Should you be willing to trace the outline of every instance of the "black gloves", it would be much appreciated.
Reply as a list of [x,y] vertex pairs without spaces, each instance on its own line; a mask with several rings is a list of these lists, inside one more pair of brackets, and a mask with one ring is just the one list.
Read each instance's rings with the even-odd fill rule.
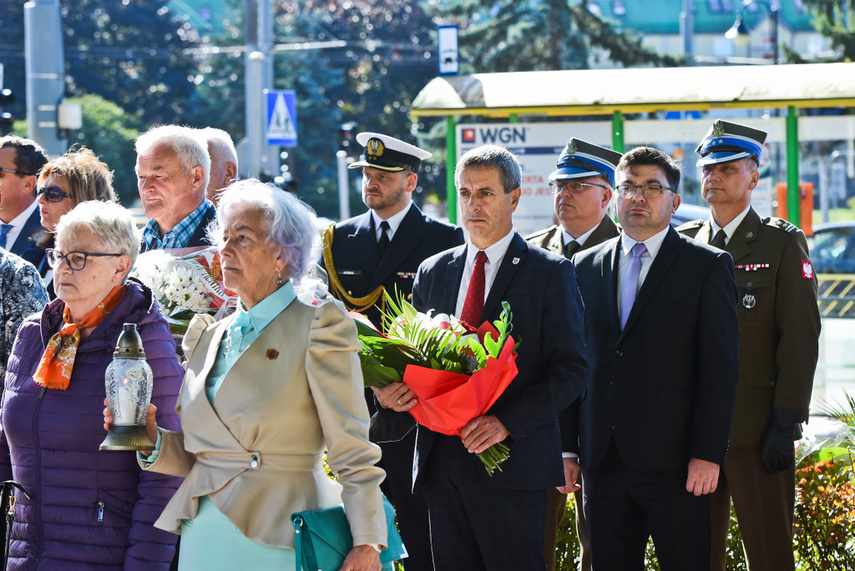
[[795,428],[799,421],[799,411],[795,409],[782,408],[774,407],[772,411],[771,421],[761,440],[761,460],[766,472],[770,474],[782,471],[792,466],[794,459],[794,444]]

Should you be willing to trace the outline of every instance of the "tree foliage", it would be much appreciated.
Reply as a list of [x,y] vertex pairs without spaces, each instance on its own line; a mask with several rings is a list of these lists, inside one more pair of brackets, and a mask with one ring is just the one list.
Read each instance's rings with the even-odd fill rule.
[[462,73],[578,69],[587,69],[599,50],[604,52],[610,60],[625,66],[642,65],[677,65],[677,60],[659,55],[644,45],[642,37],[630,31],[617,28],[605,18],[588,10],[587,3],[570,0],[543,0],[536,2],[516,2],[512,0],[457,0],[434,4],[432,11],[442,22],[455,23],[460,26],[459,40],[461,68]]
[[[145,124],[179,122],[195,89],[195,62],[184,50],[196,45],[195,34],[187,23],[174,20],[165,0],[61,0],[61,11],[63,23],[68,94],[74,97],[94,93],[143,118]],[[16,96],[14,113],[23,118],[25,111],[24,2],[0,2],[0,24],[5,32],[0,48],[0,60],[4,65],[4,86],[13,90]]]
[[802,0],[802,2],[815,16],[813,22],[818,32],[822,35],[830,39],[833,48],[842,52],[844,61],[855,61],[855,0]]
[[141,129],[141,119],[134,114],[125,112],[120,106],[96,94],[88,94],[81,97],[71,99],[71,102],[79,103],[82,107],[83,127],[72,134],[68,144],[79,143],[89,148],[114,171],[113,185],[123,205],[130,206],[138,199],[136,180],[134,169],[136,158],[134,142]]

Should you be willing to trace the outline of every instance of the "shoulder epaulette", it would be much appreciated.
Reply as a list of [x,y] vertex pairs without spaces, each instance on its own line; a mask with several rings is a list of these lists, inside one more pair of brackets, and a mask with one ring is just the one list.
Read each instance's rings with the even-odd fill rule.
[[545,229],[540,230],[528,235],[524,238],[527,242],[545,235],[550,232],[554,230],[557,226],[552,226]]
[[705,221],[701,219],[696,220],[687,222],[676,228],[677,231],[680,231],[692,229],[699,229],[703,225]]
[[786,232],[791,233],[798,231],[798,227],[786,220],[781,218],[773,217],[765,217],[760,221],[764,224],[769,226],[774,227]]

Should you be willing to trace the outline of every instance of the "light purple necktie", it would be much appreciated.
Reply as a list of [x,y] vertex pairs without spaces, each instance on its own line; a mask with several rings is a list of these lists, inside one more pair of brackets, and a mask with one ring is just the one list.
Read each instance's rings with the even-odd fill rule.
[[623,329],[626,323],[636,297],[641,266],[641,257],[647,250],[646,246],[642,243],[637,243],[631,250],[632,256],[632,260],[629,268],[624,280],[623,285],[621,298],[620,315],[621,329]]

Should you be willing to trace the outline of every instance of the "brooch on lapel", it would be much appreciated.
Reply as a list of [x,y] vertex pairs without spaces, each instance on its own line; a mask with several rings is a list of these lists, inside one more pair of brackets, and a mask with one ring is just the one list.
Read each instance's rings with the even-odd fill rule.
[[516,265],[520,262],[520,258],[516,257],[515,256],[512,260],[512,264],[515,265]]
[[269,349],[266,354],[267,358],[270,360],[274,360],[278,358],[279,354],[278,350],[273,349]]

